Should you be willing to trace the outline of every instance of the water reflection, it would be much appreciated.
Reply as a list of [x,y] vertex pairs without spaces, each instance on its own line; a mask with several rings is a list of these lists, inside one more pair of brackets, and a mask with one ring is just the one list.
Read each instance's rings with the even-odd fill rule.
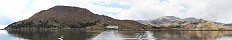
[[29,39],[25,39],[17,37],[12,37],[12,36],[8,34],[6,30],[0,30],[0,40],[27,40]]
[[109,30],[105,31],[93,30],[6,30],[8,31],[4,33],[4,30],[1,30],[0,35],[0,39],[6,39],[6,38],[10,40],[26,39],[33,40],[57,40],[62,36],[63,38],[61,39],[66,40],[228,40],[232,38],[232,31],[125,31]]
[[76,39],[80,40],[84,40],[94,37],[94,35],[96,35],[101,32],[91,32],[83,30],[7,30],[9,34],[14,36],[17,37],[26,39],[35,40],[58,40],[58,39],[62,34],[64,38],[62,39],[67,40],[78,40]]
[[216,38],[221,37],[228,36],[232,35],[232,32],[230,31],[155,31],[154,30],[155,34],[154,33],[155,37],[160,38],[157,40],[214,40]]
[[216,40],[231,40],[232,38],[231,36],[226,36],[224,37],[214,39]]
[[109,30],[107,31],[101,32],[100,34],[93,38],[91,39],[94,40],[124,40],[121,38],[123,38],[120,33],[116,30]]
[[154,37],[152,32],[148,31],[122,31],[112,30],[108,30],[106,31],[105,31],[93,38],[91,39],[94,40],[153,40],[158,39]]

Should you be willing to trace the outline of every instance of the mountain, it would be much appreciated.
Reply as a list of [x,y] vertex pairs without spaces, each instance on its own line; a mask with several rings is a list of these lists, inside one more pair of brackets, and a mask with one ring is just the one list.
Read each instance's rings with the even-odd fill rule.
[[224,26],[232,26],[232,22],[231,24],[224,24]]
[[200,21],[200,19],[197,19],[193,17],[189,17],[189,18],[182,19],[185,21],[189,21],[192,22],[190,21],[195,22]]
[[140,23],[145,25],[149,25],[153,23],[149,23],[154,20],[134,20]]
[[129,20],[120,20],[114,19],[110,17],[102,15],[95,14],[88,10],[84,8],[77,7],[65,6],[55,6],[46,10],[43,10],[39,12],[34,14],[34,15],[27,19],[21,21],[15,22],[7,26],[5,29],[69,29],[76,28],[93,29],[103,29],[108,28],[105,26],[118,26],[118,29],[125,30],[132,30],[145,29],[145,27],[146,25],[141,24],[135,21]]
[[161,24],[166,23],[179,22],[184,21],[179,18],[174,16],[162,16],[164,17],[159,17],[159,18],[153,21],[151,21],[155,24]]
[[230,29],[232,28],[224,27],[225,25],[221,23],[214,22],[201,19],[194,18],[192,17],[183,19],[173,16],[166,16],[160,17],[156,19],[148,20],[135,20],[137,21],[129,20],[120,20],[112,18],[107,16],[95,14],[88,10],[84,8],[77,7],[65,6],[55,6],[46,10],[43,10],[39,12],[34,14],[34,15],[27,19],[16,22],[13,23],[9,25],[5,28],[3,29],[96,29],[103,30],[111,28],[122,30],[141,30],[166,29],[170,29],[187,30],[219,30],[226,29]]
[[201,19],[197,19],[192,17],[182,19],[174,16],[163,16],[156,19],[151,20],[153,21],[147,22],[140,21],[140,23],[148,23],[144,25],[149,25],[153,27],[151,28],[158,29],[156,28],[161,29],[177,29],[192,30],[217,30],[221,29],[219,30],[224,29],[228,29],[224,27],[222,23],[219,23],[205,20]]

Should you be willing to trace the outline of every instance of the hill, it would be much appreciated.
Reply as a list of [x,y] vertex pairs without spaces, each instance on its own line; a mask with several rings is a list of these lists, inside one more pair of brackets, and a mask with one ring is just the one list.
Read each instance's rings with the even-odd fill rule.
[[39,12],[34,14],[34,15],[27,19],[21,21],[15,22],[7,26],[5,29],[69,29],[76,28],[93,29],[104,29],[108,28],[105,26],[112,26],[110,25],[117,26],[118,26],[118,29],[125,30],[134,30],[147,29],[144,27],[146,26],[135,21],[129,20],[120,20],[114,19],[110,17],[102,15],[95,14],[88,10],[84,8],[77,7],[65,6],[55,6],[46,10],[43,10]]
[[209,21],[201,19],[198,19],[191,17],[183,19],[173,16],[162,16],[164,17],[160,17],[156,19],[154,19],[148,22],[145,20],[143,21],[139,20],[141,21],[137,21],[145,25],[148,25],[154,29],[170,29],[185,30],[221,30],[225,29],[226,30],[230,30],[230,28],[223,26],[225,24]]

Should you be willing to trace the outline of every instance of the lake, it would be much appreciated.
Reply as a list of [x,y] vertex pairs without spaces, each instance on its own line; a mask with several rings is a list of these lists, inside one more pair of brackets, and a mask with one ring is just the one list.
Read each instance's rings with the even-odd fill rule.
[[232,39],[232,31],[126,31],[110,30],[0,30],[0,40],[56,40],[60,39],[67,40],[228,40]]

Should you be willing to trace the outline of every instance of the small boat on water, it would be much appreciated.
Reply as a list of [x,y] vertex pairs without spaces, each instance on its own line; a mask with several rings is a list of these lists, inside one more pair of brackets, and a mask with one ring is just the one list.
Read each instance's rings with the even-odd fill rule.
[[64,36],[62,35],[57,39],[62,40],[63,40]]

